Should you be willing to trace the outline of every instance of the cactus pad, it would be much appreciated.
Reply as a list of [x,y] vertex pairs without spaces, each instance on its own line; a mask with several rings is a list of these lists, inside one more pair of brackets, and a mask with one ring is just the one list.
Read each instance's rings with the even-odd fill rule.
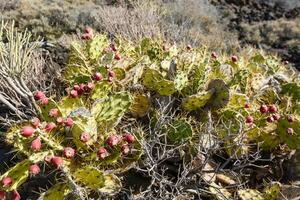
[[206,105],[208,101],[212,98],[213,92],[211,91],[207,91],[209,92],[202,92],[198,94],[192,95],[184,99],[182,103],[182,107],[186,110],[189,111],[196,110],[200,108],[201,108]]
[[[276,131],[282,141],[288,145],[291,149],[300,149],[300,122],[298,121],[293,122],[291,123],[287,121],[289,120],[281,118],[282,119],[278,121],[277,131]],[[286,132],[288,128],[292,128],[294,131],[294,133],[290,135]]]
[[107,96],[111,90],[112,85],[107,81],[103,81],[101,82],[96,84],[94,90],[92,91],[91,98],[94,100],[103,98],[107,97]]
[[61,114],[64,118],[68,117],[71,113],[73,111],[78,108],[83,107],[84,107],[82,100],[79,98],[75,98],[65,97],[58,103],[58,107]]
[[43,200],[62,200],[66,199],[64,197],[71,192],[71,188],[69,184],[65,183],[59,183],[53,186],[48,190],[45,193],[41,194],[40,198]]
[[228,102],[230,97],[229,93],[229,89],[225,82],[223,80],[219,79],[215,79],[210,82],[207,89],[214,92],[211,98],[206,105],[206,107],[208,107],[212,109],[218,109],[223,107],[227,105]]
[[238,195],[241,199],[242,200],[264,200],[263,196],[262,195],[259,191],[251,189],[241,189],[243,190],[238,190]]
[[131,114],[135,117],[141,117],[145,116],[148,112],[150,108],[150,102],[149,98],[145,95],[141,95],[137,94],[135,96],[134,94],[134,99],[132,104],[130,108]]
[[167,135],[169,140],[173,143],[182,143],[186,141],[191,138],[193,134],[193,130],[191,125],[186,121],[181,119],[177,119],[169,126],[168,127]]

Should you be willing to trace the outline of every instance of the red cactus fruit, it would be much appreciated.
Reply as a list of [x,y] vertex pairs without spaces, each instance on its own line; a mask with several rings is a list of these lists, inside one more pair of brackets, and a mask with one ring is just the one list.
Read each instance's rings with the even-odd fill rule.
[[62,117],[58,117],[56,120],[57,125],[60,126],[64,124],[64,118]]
[[80,136],[80,141],[84,142],[85,143],[89,141],[91,137],[89,133],[85,132],[83,132]]
[[267,117],[267,122],[272,123],[275,121],[273,117],[272,116],[268,116],[270,117]]
[[115,77],[115,72],[111,70],[109,70],[108,75],[110,77]]
[[290,62],[286,60],[282,63],[284,63],[284,65],[288,65],[289,63]]
[[113,82],[114,77],[108,77],[108,81],[111,82]]
[[75,155],[75,150],[74,149],[70,147],[66,147],[66,149],[65,147],[63,153],[64,157],[69,158],[73,158]]
[[45,131],[47,132],[51,132],[53,130],[57,127],[55,123],[51,122],[49,123],[47,123],[45,127]]
[[187,50],[191,50],[192,48],[192,46],[190,45],[188,45],[186,46]]
[[92,91],[95,87],[94,83],[90,82],[86,84],[85,87],[85,91],[88,92]]
[[21,200],[21,196],[20,195],[17,191],[18,190],[13,190],[13,193],[12,200]]
[[107,145],[110,145],[108,146],[112,147],[116,146],[119,142],[119,137],[116,135],[111,135],[111,137],[110,135],[106,141]]
[[123,138],[123,139],[129,143],[133,143],[135,141],[135,137],[131,134],[128,133],[124,135]]
[[36,118],[31,119],[31,124],[34,128],[38,128],[40,124],[40,120],[39,119],[35,117]]
[[93,75],[92,79],[93,77],[93,80],[97,81],[101,81],[103,78],[102,74],[98,72],[97,72]]
[[30,137],[35,133],[35,129],[33,127],[29,126],[26,126],[21,129],[21,134],[22,136],[27,138]]
[[218,54],[216,52],[212,52],[211,57],[215,59],[219,58],[218,57]]
[[73,123],[73,119],[71,118],[67,118],[64,123],[65,123],[65,126],[70,127],[72,127]]
[[11,177],[7,176],[8,177],[4,177],[1,181],[3,187],[8,187],[12,185],[13,181],[13,179]]
[[232,62],[237,62],[238,61],[238,57],[234,55],[234,56],[231,57]]
[[54,108],[49,111],[49,116],[55,118],[57,118],[59,114],[59,110],[56,108]]
[[123,144],[121,148],[122,154],[127,155],[128,154],[130,150],[128,145],[126,144],[124,144],[124,146]]
[[51,159],[51,163],[57,168],[59,168],[63,163],[63,159],[61,157],[57,156],[53,156]]
[[287,128],[286,131],[287,134],[290,135],[294,135],[294,129],[292,128]]
[[276,113],[278,109],[277,108],[275,105],[271,105],[270,107],[269,105],[269,109],[268,107],[269,112],[274,113]]
[[280,115],[278,114],[273,114],[272,116],[275,121],[278,121],[280,119]]
[[93,32],[93,29],[90,27],[86,27],[84,31],[84,33],[91,34],[92,36]]
[[114,51],[116,52],[117,50],[116,45],[112,43],[111,45],[110,43],[110,48]]
[[78,96],[78,91],[74,90],[71,90],[70,92],[70,96],[74,98],[77,98]]
[[251,116],[247,116],[246,119],[246,123],[251,124],[254,122],[254,118]]
[[72,88],[78,92],[80,90],[80,86],[76,84],[77,85],[72,86],[74,87]]
[[287,116],[287,118],[288,122],[293,123],[295,121],[295,117],[291,115]]
[[261,113],[263,114],[269,112],[268,106],[266,105],[261,105],[260,110]]
[[5,200],[6,196],[6,193],[4,191],[0,191],[0,200]]
[[36,100],[41,100],[47,96],[41,91],[36,91],[34,94],[35,101]]
[[97,156],[102,159],[103,159],[109,155],[106,149],[107,148],[101,147],[100,147],[97,153]]
[[247,109],[251,107],[252,106],[248,103],[246,103],[244,107]]
[[40,138],[38,138],[34,139],[31,143],[31,149],[34,151],[39,151],[41,149],[42,145]]
[[46,97],[42,99],[41,98],[40,103],[43,107],[44,106],[48,105],[49,101],[50,100]]
[[40,167],[36,164],[34,164],[30,166],[29,169],[29,173],[32,175],[36,175],[40,173]]
[[114,58],[116,59],[114,60],[121,60],[121,55],[118,53],[116,53]]
[[93,35],[88,33],[84,33],[83,35],[82,33],[81,39],[84,40],[91,40],[93,36]]

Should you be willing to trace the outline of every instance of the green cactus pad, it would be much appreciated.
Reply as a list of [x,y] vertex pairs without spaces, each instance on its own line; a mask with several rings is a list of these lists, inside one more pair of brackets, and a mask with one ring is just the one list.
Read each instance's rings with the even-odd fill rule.
[[69,116],[71,112],[78,108],[83,107],[84,107],[84,105],[81,99],[79,98],[63,97],[58,104],[58,107],[63,117],[65,118]]
[[115,72],[116,78],[117,80],[121,80],[125,79],[126,75],[126,73],[124,69],[120,68],[115,68],[114,67],[113,72]]
[[280,183],[278,182],[274,182],[276,183],[272,183],[272,185],[268,186],[265,190],[265,196],[264,200],[277,200],[278,198],[279,193],[280,195],[280,189],[281,191]]
[[1,190],[8,191],[16,190],[21,184],[25,182],[29,175],[29,167],[31,163],[29,160],[25,160],[23,161],[18,163],[18,164],[11,168],[5,173],[0,176],[0,180],[1,180],[5,177],[11,177],[12,179],[13,180],[11,185],[7,187],[2,187],[1,185]]
[[99,192],[107,194],[111,194],[115,193],[121,189],[122,185],[120,179],[116,176],[112,174],[108,175],[105,175],[104,178],[104,185],[103,187],[98,189]]
[[94,60],[100,59],[99,58],[102,53],[105,46],[108,46],[108,42],[107,37],[106,37],[103,35],[96,35],[92,40],[87,43],[87,49],[88,51],[89,59]]
[[175,78],[174,80],[175,84],[175,88],[177,91],[181,91],[182,89],[188,85],[188,78],[187,73],[183,72],[182,73],[181,71],[177,73]]
[[184,99],[182,103],[182,106],[185,110],[189,111],[196,110],[206,105],[210,98],[211,100],[213,93],[212,91],[207,91],[209,92],[204,92],[193,95],[190,96]]
[[73,173],[72,174],[73,176],[75,181],[84,185],[91,189],[96,190],[105,186],[105,178],[102,172],[95,168],[86,166],[88,167],[80,168],[82,169],[78,169]]
[[211,109],[218,109],[223,107],[226,106],[229,101],[230,98],[229,89],[225,82],[223,80],[219,79],[215,79],[210,82],[207,89],[214,92],[213,93],[213,94],[206,105],[206,107],[208,107]]
[[43,200],[62,200],[66,199],[64,197],[71,192],[71,188],[69,184],[65,183],[57,183],[57,184],[53,186],[48,190],[44,193],[40,195],[42,196],[40,198]]
[[54,108],[58,108],[58,106],[56,102],[52,99],[49,98],[49,103],[45,106],[40,106],[41,114],[42,119],[45,121],[51,122],[55,122],[55,119],[49,116],[49,114],[50,110]]
[[120,119],[130,107],[131,105],[132,99],[131,95],[127,92],[119,92],[121,93],[116,93],[110,96],[103,101],[97,102],[94,104],[91,111],[97,122],[102,128],[108,128],[106,127],[111,126],[114,124],[118,124],[118,123]]
[[156,70],[148,68],[146,69],[145,69],[143,74],[142,77],[142,84],[148,89],[152,91],[154,91],[160,94],[161,95],[165,95],[167,96],[172,94],[176,92],[176,90],[174,82],[164,79],[160,73]]
[[282,89],[281,93],[284,95],[287,95],[292,97],[294,101],[299,101],[300,99],[300,86],[296,83],[287,83],[283,85],[282,84]]
[[241,199],[242,200],[264,200],[263,196],[259,191],[252,189],[241,189],[243,190],[238,190],[238,195]]
[[131,114],[135,117],[141,117],[145,116],[148,112],[150,108],[150,101],[148,97],[144,95],[142,95],[136,94],[138,95],[134,95],[133,102],[130,108]]
[[[300,149],[300,122],[298,121],[293,122],[291,123],[286,119],[283,118],[278,121],[277,131],[276,131],[282,141],[287,144],[289,148],[294,149]],[[290,135],[287,134],[287,130],[288,128],[292,128],[294,130],[294,134]]]
[[[83,148],[85,149],[89,147],[88,146],[94,143],[97,139],[97,124],[94,118],[92,117],[88,118],[77,118],[76,121],[74,121],[71,131],[73,139],[74,142],[78,149]],[[91,138],[88,142],[84,143],[80,140],[81,134],[84,132],[86,132],[90,134]]]
[[107,96],[111,90],[112,86],[112,84],[107,81],[104,81],[97,83],[95,86],[94,90],[92,91],[91,98],[94,100],[103,98],[107,97]]
[[186,141],[192,137],[193,135],[193,131],[192,127],[187,121],[180,119],[176,119],[170,126],[166,127],[168,131],[167,132],[167,136],[169,140],[173,143],[182,143]]

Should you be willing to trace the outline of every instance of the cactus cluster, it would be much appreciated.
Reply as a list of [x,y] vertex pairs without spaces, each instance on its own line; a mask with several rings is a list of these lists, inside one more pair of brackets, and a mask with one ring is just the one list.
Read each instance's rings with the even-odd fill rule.
[[[13,126],[6,134],[6,142],[14,147],[25,159],[0,176],[2,194],[11,192],[16,193],[17,188],[29,177],[44,172],[39,166],[46,164],[61,172],[66,182],[59,182],[40,196],[44,199],[61,199],[65,196],[72,195],[83,198],[98,194],[113,194],[121,189],[121,182],[118,175],[131,167],[140,159],[143,152],[142,145],[150,137],[146,127],[151,127],[162,113],[158,113],[158,107],[165,107],[166,112],[172,112],[174,117],[166,119],[164,124],[158,128],[164,132],[170,145],[180,145],[189,148],[193,158],[198,138],[202,136],[208,124],[214,123],[214,130],[209,132],[224,142],[226,152],[230,155],[242,155],[252,150],[246,146],[254,141],[265,149],[284,147],[288,149],[300,149],[300,124],[299,120],[300,110],[299,97],[300,83],[291,70],[282,65],[277,58],[264,55],[256,51],[249,56],[241,57],[234,55],[230,57],[221,57],[215,52],[210,53],[206,48],[178,47],[174,44],[167,46],[165,42],[146,38],[135,44],[121,38],[111,41],[105,36],[93,33],[92,29],[86,28],[80,39],[72,44],[68,63],[63,75],[64,79],[68,86],[66,95],[57,102],[40,91],[35,92],[34,97],[40,107],[40,116],[29,121]],[[237,192],[242,199],[260,199],[260,193],[251,189]],[[173,99],[167,105],[168,99]]]

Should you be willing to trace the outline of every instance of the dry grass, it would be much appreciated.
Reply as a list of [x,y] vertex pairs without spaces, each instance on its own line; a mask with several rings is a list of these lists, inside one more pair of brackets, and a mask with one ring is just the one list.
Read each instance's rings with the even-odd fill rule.
[[[50,39],[61,37],[62,33],[77,33],[86,26],[90,26],[99,31],[122,36],[131,39],[139,39],[143,37],[163,36],[168,40],[189,43],[193,45],[208,45],[214,48],[229,49],[234,46],[237,46],[237,40],[235,35],[227,32],[225,22],[219,23],[221,19],[216,9],[205,0],[174,0],[170,1],[158,0],[152,1],[148,0],[128,1],[83,1],[79,0],[62,2],[57,0],[51,1],[44,0],[36,2],[36,0],[30,1],[20,0],[20,4],[18,8],[4,12],[3,19],[14,19],[18,21],[18,27],[22,29],[27,28],[34,33]],[[112,2],[115,6],[111,6]]]

